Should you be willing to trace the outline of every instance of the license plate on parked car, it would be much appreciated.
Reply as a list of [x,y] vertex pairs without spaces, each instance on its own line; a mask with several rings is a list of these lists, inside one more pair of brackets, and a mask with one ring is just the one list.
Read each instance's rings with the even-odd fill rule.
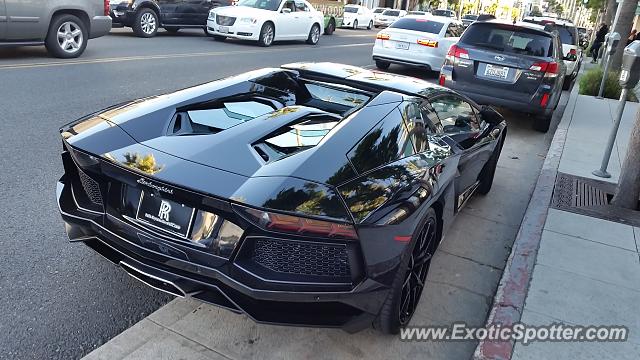
[[167,199],[164,199],[155,194],[142,191],[136,216],[137,220],[145,223],[153,227],[176,234],[183,238],[187,237],[194,212],[193,208],[184,205]]
[[408,50],[409,48],[409,43],[407,42],[396,42],[395,44],[395,48],[397,49]]
[[229,28],[226,26],[220,26],[218,32],[223,33],[227,33],[229,32]]
[[488,64],[487,63],[484,74],[485,76],[497,78],[502,79],[507,79],[509,70],[509,68],[507,67],[496,66]]

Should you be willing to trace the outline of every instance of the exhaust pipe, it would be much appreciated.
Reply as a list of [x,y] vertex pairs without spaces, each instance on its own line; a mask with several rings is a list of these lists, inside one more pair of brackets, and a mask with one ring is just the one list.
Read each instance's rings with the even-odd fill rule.
[[143,283],[157,290],[179,297],[183,298],[187,297],[187,293],[181,288],[171,281],[149,274],[138,269],[126,263],[127,262],[120,261],[119,264],[130,276]]

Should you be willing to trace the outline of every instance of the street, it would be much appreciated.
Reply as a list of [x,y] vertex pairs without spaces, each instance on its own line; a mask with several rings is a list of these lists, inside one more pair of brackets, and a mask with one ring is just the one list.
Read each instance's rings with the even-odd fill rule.
[[[82,244],[69,244],[55,201],[55,184],[61,173],[59,127],[81,116],[123,101],[165,93],[258,68],[299,61],[325,61],[372,67],[371,50],[376,31],[339,30],[332,36],[322,36],[317,47],[298,42],[277,43],[267,49],[239,41],[215,42],[200,31],[181,31],[175,35],[163,32],[150,39],[136,38],[129,29],[114,29],[110,35],[90,41],[85,53],[80,59],[62,60],[49,57],[43,47],[0,49],[0,70],[2,126],[0,168],[1,243],[0,286],[4,311],[0,312],[0,359],[79,358],[114,337],[169,301],[171,297],[144,286]],[[413,321],[415,325],[444,324],[460,321],[479,326],[484,324],[498,282],[532,192],[557,121],[555,117],[548,135],[532,130],[532,119],[518,113],[504,112],[508,125],[508,133],[491,192],[485,196],[475,196],[458,217],[436,254],[420,306]],[[411,346],[434,346],[427,353],[434,358],[468,358],[476,346],[473,342],[421,344]],[[437,82],[437,75],[393,65],[389,71]],[[348,347],[350,335],[343,333],[340,340]],[[372,331],[357,335],[360,340]]]

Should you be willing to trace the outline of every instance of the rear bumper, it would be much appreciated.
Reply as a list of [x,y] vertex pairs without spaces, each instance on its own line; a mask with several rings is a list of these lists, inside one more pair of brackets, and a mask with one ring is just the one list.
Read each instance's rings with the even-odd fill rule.
[[109,33],[112,27],[112,20],[110,16],[94,16],[91,21],[91,29],[89,37],[92,39],[106,35]]
[[71,242],[82,242],[115,264],[119,265],[132,276],[157,289],[179,296],[188,296],[240,313],[245,313],[257,322],[287,325],[329,327],[338,327],[350,332],[359,331],[370,326],[388,294],[389,288],[371,279],[365,279],[349,291],[278,291],[252,288],[238,278],[229,274],[229,269],[235,265],[228,263],[218,267],[206,267],[190,261],[173,257],[170,253],[163,253],[160,246],[155,250],[149,247],[145,247],[110,230],[103,225],[105,215],[86,212],[78,208],[73,192],[64,177],[57,183],[57,198],[59,209],[65,224],[66,231]]
[[[391,63],[425,68],[428,70],[437,70],[442,67],[444,60],[444,55],[437,53],[437,49],[429,48],[426,50],[419,52],[414,51],[416,50],[402,50],[390,48],[386,48],[381,44],[382,40],[378,40],[377,39],[372,51],[372,56],[374,60],[379,60]],[[415,46],[415,44],[410,44],[410,46]]]

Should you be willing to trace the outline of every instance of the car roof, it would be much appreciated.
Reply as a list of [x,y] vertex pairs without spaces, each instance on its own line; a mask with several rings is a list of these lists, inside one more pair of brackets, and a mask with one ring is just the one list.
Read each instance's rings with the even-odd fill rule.
[[546,34],[550,34],[550,32],[545,30],[545,26],[533,23],[523,22],[517,22],[515,23],[499,19],[493,19],[477,23],[480,24],[495,24],[511,26],[516,27],[525,28],[539,31]]
[[326,81],[335,81],[365,91],[371,91],[374,89],[379,92],[386,90],[393,91],[409,95],[427,97],[439,93],[453,93],[450,89],[417,78],[368,69],[349,65],[326,62],[301,62],[282,65],[283,69],[298,71],[303,77],[307,76],[316,78],[320,78]]
[[443,16],[438,16],[430,14],[421,15],[417,14],[409,14],[404,17],[404,18],[415,19],[426,19],[434,21],[441,22],[447,25],[450,23],[461,23],[460,21],[454,18]]
[[551,23],[561,26],[571,27],[575,27],[575,24],[571,21],[566,19],[543,16],[538,17],[534,16],[527,16],[522,19],[526,22],[526,20],[530,20],[538,22],[547,21]]

